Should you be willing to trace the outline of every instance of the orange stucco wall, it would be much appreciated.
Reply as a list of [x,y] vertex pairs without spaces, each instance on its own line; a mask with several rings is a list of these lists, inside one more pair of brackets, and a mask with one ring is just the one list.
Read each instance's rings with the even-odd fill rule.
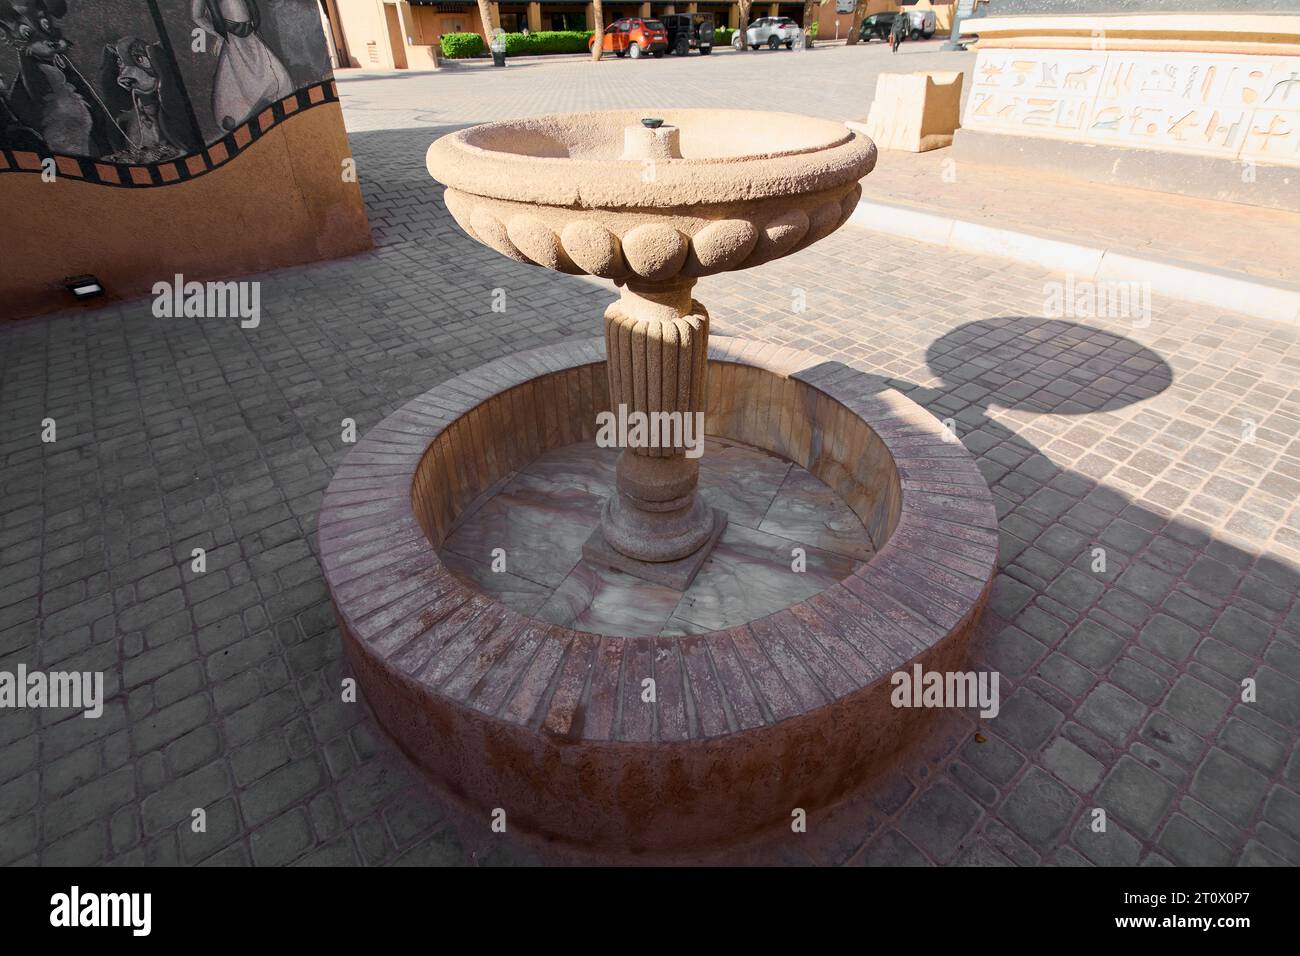
[[[467,3],[457,12],[441,12],[435,6],[415,5],[399,0],[335,0],[342,31],[346,38],[348,52],[347,61],[343,66],[372,70],[392,70],[398,68],[398,58],[404,56],[407,69],[437,69],[435,48],[440,34],[460,31],[484,34],[476,3]],[[386,16],[385,3],[395,8],[399,20],[401,49],[395,51]]]
[[[349,66],[375,70],[391,70],[396,68],[383,10],[384,2],[396,3],[401,20],[408,69],[436,68],[431,52],[439,35],[460,29],[486,36],[476,2],[467,0],[457,12],[444,13],[432,6],[414,5],[396,0],[336,0],[349,51]],[[738,20],[738,5],[724,2],[639,3],[633,0],[618,5],[606,0],[606,23],[612,22],[613,14],[654,16],[697,9],[714,13],[718,25],[734,27]],[[820,39],[845,38],[851,27],[853,13],[837,13],[835,1],[829,0],[818,5],[816,13]],[[588,3],[546,3],[528,5],[527,12],[531,29],[549,29],[548,12],[559,9],[570,11],[585,8],[588,30],[592,25],[592,5]],[[802,4],[797,2],[771,3],[766,0],[753,0],[749,20],[778,13],[802,17]],[[926,8],[926,2],[932,2],[937,15],[939,32],[947,31],[950,21],[951,0],[923,0],[916,9]],[[900,9],[898,0],[868,0],[866,14]]]
[[0,318],[20,317],[67,307],[73,303],[61,280],[87,272],[100,278],[110,298],[128,298],[149,292],[154,283],[181,273],[189,280],[218,279],[359,252],[373,245],[359,185],[343,177],[343,161],[351,156],[338,103],[327,102],[286,118],[220,166],[190,180],[163,186],[122,188],[61,177],[46,183],[35,172],[0,173],[0,205],[8,222],[25,224],[25,240],[7,243],[0,261]]
[[[835,2],[831,1],[820,6],[817,19],[819,24],[818,39],[824,40],[845,39],[850,31],[854,15],[852,12],[844,13],[837,13]],[[894,0],[869,0],[864,15],[880,12],[885,12],[899,9],[899,4]]]

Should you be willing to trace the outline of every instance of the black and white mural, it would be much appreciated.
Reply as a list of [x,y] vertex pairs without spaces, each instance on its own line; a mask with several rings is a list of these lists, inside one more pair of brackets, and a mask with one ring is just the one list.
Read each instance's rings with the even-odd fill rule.
[[177,159],[222,138],[268,107],[303,88],[330,78],[330,68],[317,0],[0,0],[0,148],[94,159],[112,163],[149,164]]

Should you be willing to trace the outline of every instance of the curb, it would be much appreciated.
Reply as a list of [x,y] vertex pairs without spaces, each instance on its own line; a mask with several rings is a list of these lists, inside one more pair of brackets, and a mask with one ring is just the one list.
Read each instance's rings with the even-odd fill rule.
[[873,231],[947,247],[959,251],[1000,257],[1099,281],[1148,283],[1153,293],[1190,302],[1218,307],[1250,316],[1300,325],[1300,285],[1171,259],[1150,258],[967,221],[910,207],[862,199],[856,207],[848,222]]

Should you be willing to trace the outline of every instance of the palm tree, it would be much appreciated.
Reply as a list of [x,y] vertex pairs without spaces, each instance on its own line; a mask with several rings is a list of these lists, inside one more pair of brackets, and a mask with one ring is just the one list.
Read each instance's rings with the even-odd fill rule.
[[752,0],[737,0],[737,4],[739,11],[737,35],[739,38],[739,49],[744,50],[748,49],[747,31],[752,3]]
[[858,42],[861,25],[867,14],[868,8],[870,5],[870,0],[857,0],[854,10],[850,28],[846,41],[846,45],[853,45]]
[[477,0],[477,5],[482,25],[485,43],[490,43],[493,29],[499,22],[499,18],[494,16],[496,4],[493,0]]
[[803,17],[802,22],[805,46],[813,46],[813,41],[811,32],[816,24],[818,16],[818,8],[826,4],[830,0],[804,0]]
[[604,29],[602,0],[593,0],[594,11],[593,16],[593,40],[591,50],[591,57],[594,63],[601,59],[603,52],[603,35]]

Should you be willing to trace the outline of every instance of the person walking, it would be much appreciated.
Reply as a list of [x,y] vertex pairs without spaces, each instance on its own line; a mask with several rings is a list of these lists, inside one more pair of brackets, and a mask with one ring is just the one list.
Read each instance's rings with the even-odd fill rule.
[[906,34],[906,14],[900,11],[895,17],[892,23],[889,36],[890,47],[892,53],[897,53],[900,45]]

